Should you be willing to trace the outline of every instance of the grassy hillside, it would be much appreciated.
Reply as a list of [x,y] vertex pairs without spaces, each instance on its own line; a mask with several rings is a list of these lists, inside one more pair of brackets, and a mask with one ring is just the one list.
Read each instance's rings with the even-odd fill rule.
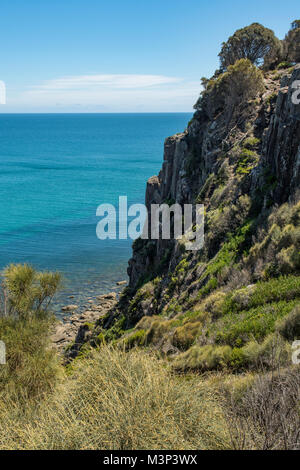
[[[148,180],[146,203],[203,203],[205,207],[205,241],[203,249],[195,252],[186,251],[182,240],[136,240],[133,245],[133,256],[129,263],[130,285],[123,292],[118,303],[96,322],[84,324],[74,343],[68,346],[63,357],[58,356],[49,340],[54,320],[48,306],[60,283],[60,275],[53,273],[39,273],[29,266],[11,265],[4,272],[0,321],[0,339],[6,343],[7,363],[0,366],[0,449],[300,449],[300,368],[292,360],[293,342],[300,339],[300,207],[299,196],[300,108],[291,101],[294,80],[300,79],[300,69],[292,39],[298,36],[300,30],[297,21],[283,43],[276,39],[273,32],[256,24],[237,32],[224,44],[220,55],[222,67],[209,79],[202,79],[204,89],[195,107],[196,111],[185,132],[167,139],[165,146],[165,163],[159,175]],[[239,50],[241,42],[257,35],[264,44],[265,56],[252,58]]]

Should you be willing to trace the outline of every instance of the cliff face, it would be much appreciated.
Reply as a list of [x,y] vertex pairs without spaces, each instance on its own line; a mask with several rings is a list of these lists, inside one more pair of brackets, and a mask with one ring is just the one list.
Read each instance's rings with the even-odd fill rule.
[[[218,199],[219,204],[236,204],[241,195],[249,195],[261,212],[276,204],[281,204],[291,199],[300,185],[300,105],[293,104],[292,95],[295,90],[292,86],[295,81],[300,79],[300,64],[291,71],[278,74],[270,73],[265,77],[265,92],[244,106],[240,113],[228,124],[225,111],[213,116],[201,109],[196,112],[186,131],[166,139],[164,149],[164,159],[162,169],[158,175],[149,179],[146,191],[146,204],[149,211],[151,204],[160,204],[170,201],[177,202],[181,204],[197,202],[205,203],[207,211],[215,210],[216,202],[211,200],[219,186],[225,189]],[[135,244],[132,258],[129,262],[128,272],[130,279],[130,285],[133,289],[149,273],[156,271],[160,261],[168,249],[177,251],[173,242],[164,242],[160,241],[145,242],[141,245]],[[227,173],[228,183],[220,180],[222,171]],[[253,143],[243,148],[243,143],[252,138]],[[248,163],[245,148],[249,150]],[[246,157],[242,160],[243,151]],[[228,198],[228,192],[232,193]]]
[[276,202],[281,202],[287,200],[294,191],[300,187],[300,108],[299,104],[293,104],[292,95],[295,91],[293,87],[294,82],[300,79],[300,66],[297,66],[292,74],[283,78],[278,93],[275,110],[271,117],[269,126],[265,129],[264,134],[262,153],[263,159],[270,167],[277,178],[278,184],[275,193]]
[[[205,237],[203,249],[196,251],[186,251],[181,240],[136,240],[133,245],[133,253],[128,270],[130,285],[124,291],[116,305],[97,321],[89,335],[89,344],[96,346],[112,341],[121,342],[123,347],[150,346],[167,355],[176,369],[201,371],[227,369],[238,371],[257,368],[258,363],[272,369],[274,341],[284,352],[282,358],[289,360],[290,341],[300,336],[300,201],[300,106],[292,103],[293,82],[300,79],[300,65],[287,69],[268,72],[264,75],[251,65],[243,62],[243,72],[237,65],[238,80],[225,74],[225,86],[222,78],[213,79],[196,105],[196,113],[184,132],[166,139],[163,165],[159,175],[149,179],[146,192],[146,203],[149,212],[151,204],[202,203],[205,207]],[[261,80],[261,84],[252,83],[251,94],[246,86],[239,87],[240,79],[249,84],[246,67]],[[69,353],[70,357],[77,355],[83,341],[79,334]]]

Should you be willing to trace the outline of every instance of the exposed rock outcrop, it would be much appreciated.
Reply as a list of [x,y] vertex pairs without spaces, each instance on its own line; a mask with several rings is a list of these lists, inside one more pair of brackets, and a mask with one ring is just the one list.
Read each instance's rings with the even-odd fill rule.
[[[300,106],[292,103],[293,83],[300,78],[300,64],[290,73],[283,71],[276,77],[270,72],[265,78],[265,93],[254,101],[245,104],[234,120],[228,125],[226,113],[220,113],[212,118],[201,109],[196,112],[186,131],[166,139],[164,149],[164,159],[162,169],[158,176],[154,176],[148,180],[145,200],[149,212],[151,204],[158,204],[176,202],[180,204],[202,202],[210,209],[212,205],[207,199],[212,195],[218,181],[220,186],[220,172],[227,164],[227,171],[234,178],[240,170],[239,176],[227,190],[233,192],[232,197],[227,199],[227,204],[235,204],[242,194],[253,196],[262,209],[269,204],[280,204],[290,199],[300,185]],[[130,279],[130,287],[136,288],[143,279],[157,270],[161,260],[166,254],[167,250],[174,250],[175,242],[157,241],[143,241],[134,244],[132,258],[129,262],[128,272]],[[257,160],[248,168],[238,168],[240,158],[236,149],[250,136],[257,141]],[[209,178],[215,179],[209,189]]]
[[274,193],[277,202],[281,202],[287,200],[294,191],[300,187],[300,105],[293,103],[292,96],[295,91],[293,84],[300,79],[300,65],[298,65],[290,76],[285,76],[281,81],[281,86],[279,90],[276,104],[275,111],[271,118],[270,123],[264,134],[263,149],[263,157],[277,178],[278,184]]

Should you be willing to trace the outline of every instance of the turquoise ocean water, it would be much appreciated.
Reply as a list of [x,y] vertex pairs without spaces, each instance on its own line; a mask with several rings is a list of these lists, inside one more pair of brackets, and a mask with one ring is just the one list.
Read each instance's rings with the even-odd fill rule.
[[[30,263],[39,269],[60,270],[64,276],[64,289],[56,300],[56,306],[66,303],[84,303],[87,298],[112,290],[118,281],[127,279],[126,270],[131,251],[132,240],[110,240],[100,241],[96,236],[96,226],[99,219],[95,216],[97,206],[103,202],[117,205],[119,196],[127,195],[129,204],[144,202],[146,180],[160,170],[163,156],[163,145],[165,137],[184,130],[191,115],[187,113],[172,114],[0,114],[0,269],[12,262]],[[74,295],[72,301],[67,299]]]

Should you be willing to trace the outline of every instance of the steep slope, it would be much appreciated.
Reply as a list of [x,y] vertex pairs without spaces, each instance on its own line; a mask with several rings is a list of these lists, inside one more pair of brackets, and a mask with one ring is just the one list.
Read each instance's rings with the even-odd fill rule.
[[[130,281],[118,304],[88,332],[89,345],[99,345],[104,341],[120,341],[129,348],[135,345],[151,346],[172,357],[176,368],[194,368],[204,370],[228,366],[235,369],[255,367],[262,358],[267,365],[275,336],[280,336],[281,348],[287,361],[291,335],[282,324],[283,319],[292,323],[291,330],[296,338],[299,333],[300,269],[300,207],[299,198],[300,176],[300,106],[293,103],[294,82],[300,79],[300,64],[291,68],[262,73],[248,61],[242,59],[221,75],[210,80],[196,105],[196,113],[184,132],[166,139],[163,166],[160,174],[149,179],[146,192],[146,204],[150,213],[151,204],[200,203],[205,204],[205,244],[202,250],[195,252],[185,251],[182,241],[166,240],[135,240],[128,270]],[[81,346],[83,336],[81,331],[74,346],[69,351],[70,356],[76,355]]]
[[[263,95],[245,104],[240,115],[228,124],[226,116],[226,109],[223,113],[213,112],[211,118],[204,109],[196,112],[186,131],[182,134],[168,138],[165,143],[163,167],[158,177],[151,177],[147,184],[146,202],[149,212],[151,203],[161,204],[167,201],[175,201],[181,204],[197,202],[206,204],[207,213],[239,202],[242,195],[249,195],[252,212],[261,213],[269,207],[291,201],[296,189],[300,187],[300,107],[292,103],[293,83],[300,78],[300,66],[290,74],[268,74],[265,83],[265,91]],[[165,253],[165,245],[159,242],[151,251],[152,259],[144,255],[145,246],[142,250],[137,242],[134,246],[133,255],[129,265],[130,286],[135,287],[144,274],[153,268]],[[219,248],[219,244],[206,249],[212,254]],[[231,231],[233,220],[230,220],[223,232]],[[153,242],[147,244],[152,247]]]

